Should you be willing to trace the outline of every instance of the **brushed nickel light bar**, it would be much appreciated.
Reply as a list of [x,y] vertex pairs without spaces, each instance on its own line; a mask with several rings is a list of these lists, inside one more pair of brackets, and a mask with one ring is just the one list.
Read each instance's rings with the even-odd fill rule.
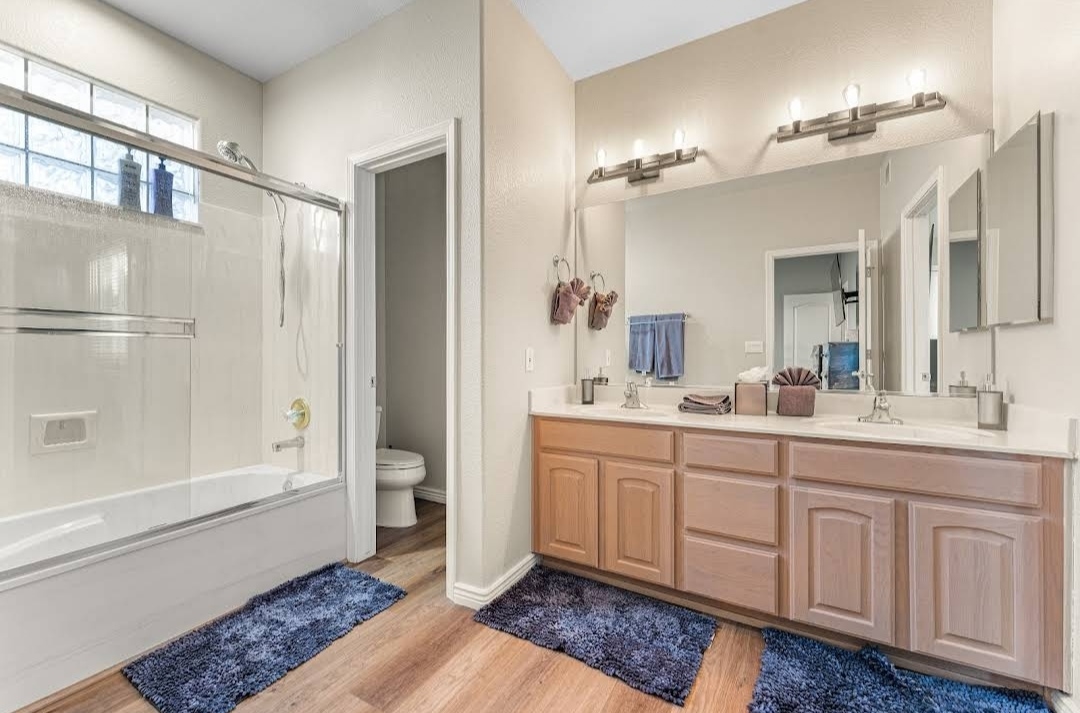
[[674,151],[645,155],[643,142],[640,138],[634,142],[634,158],[619,164],[606,165],[606,152],[603,148],[597,151],[597,166],[586,180],[589,184],[618,179],[625,177],[630,185],[658,179],[664,169],[693,163],[702,152],[697,146],[684,148],[685,132],[681,129],[677,129],[673,136]]
[[827,133],[829,141],[837,141],[874,133],[881,122],[941,110],[946,106],[946,99],[938,92],[928,92],[924,91],[926,76],[925,70],[912,71],[907,80],[913,92],[910,98],[882,104],[873,103],[860,105],[859,101],[861,92],[858,84],[849,84],[843,91],[843,97],[849,108],[809,120],[802,120],[802,102],[797,97],[789,103],[789,113],[793,123],[778,127],[776,137],[778,144]]

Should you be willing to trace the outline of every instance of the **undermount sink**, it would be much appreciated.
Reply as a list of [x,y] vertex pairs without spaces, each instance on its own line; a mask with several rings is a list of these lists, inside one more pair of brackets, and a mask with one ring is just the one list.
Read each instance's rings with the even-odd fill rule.
[[990,437],[990,434],[971,428],[933,424],[920,425],[916,424],[898,424],[872,423],[856,421],[828,421],[815,424],[817,430],[840,434],[863,434],[897,438],[907,440],[938,440],[942,439],[955,441],[974,442]]
[[588,405],[580,405],[575,408],[576,412],[584,415],[586,414],[602,418],[639,417],[637,418],[666,418],[671,415],[668,411],[651,408],[630,409],[626,408]]

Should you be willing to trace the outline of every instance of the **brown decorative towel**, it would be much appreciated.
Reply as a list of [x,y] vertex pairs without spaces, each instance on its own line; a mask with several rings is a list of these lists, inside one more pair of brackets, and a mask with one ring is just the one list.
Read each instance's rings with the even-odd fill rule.
[[589,323],[590,328],[596,330],[603,330],[607,325],[614,306],[618,299],[618,294],[613,290],[607,293],[595,292],[590,306]]
[[724,415],[730,413],[732,409],[732,405],[730,397],[726,395],[706,396],[692,394],[685,397],[678,407],[680,412],[716,415]]
[[568,283],[560,281],[556,288],[553,297],[551,321],[556,324],[569,324],[572,320],[577,308],[586,303],[591,290],[583,281],[575,277]]
[[801,367],[787,367],[775,375],[772,381],[775,385],[786,386],[820,386],[820,380],[817,375],[808,369]]
[[814,415],[816,395],[819,387],[812,385],[783,385],[779,388],[777,404],[777,414],[785,416],[809,417]]

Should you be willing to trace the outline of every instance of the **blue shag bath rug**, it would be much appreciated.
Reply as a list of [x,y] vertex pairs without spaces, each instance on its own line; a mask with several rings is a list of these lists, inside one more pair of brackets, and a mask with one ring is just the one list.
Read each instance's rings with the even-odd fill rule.
[[690,610],[559,571],[537,566],[498,599],[478,611],[474,618],[478,622],[552,650],[561,651],[644,692],[681,706],[689,694],[698,673],[704,653],[713,639],[717,626],[715,619]]
[[123,673],[147,700],[162,713],[228,713],[243,699],[258,693],[353,629],[406,595],[402,589],[340,564],[333,564],[297,578],[251,599],[243,608],[173,641],[125,667]]
[[766,646],[762,657],[760,673],[749,709],[749,713],[1050,713],[1040,696],[1031,692],[976,686],[898,669],[876,648],[868,646],[859,651],[848,651],[793,634],[773,629],[762,631]]

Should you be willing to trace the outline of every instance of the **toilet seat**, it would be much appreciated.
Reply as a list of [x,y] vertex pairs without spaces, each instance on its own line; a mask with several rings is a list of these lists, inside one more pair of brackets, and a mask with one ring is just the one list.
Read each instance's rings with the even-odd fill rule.
[[376,450],[376,464],[377,470],[404,470],[416,468],[424,466],[424,458],[419,454],[403,450],[382,448]]

